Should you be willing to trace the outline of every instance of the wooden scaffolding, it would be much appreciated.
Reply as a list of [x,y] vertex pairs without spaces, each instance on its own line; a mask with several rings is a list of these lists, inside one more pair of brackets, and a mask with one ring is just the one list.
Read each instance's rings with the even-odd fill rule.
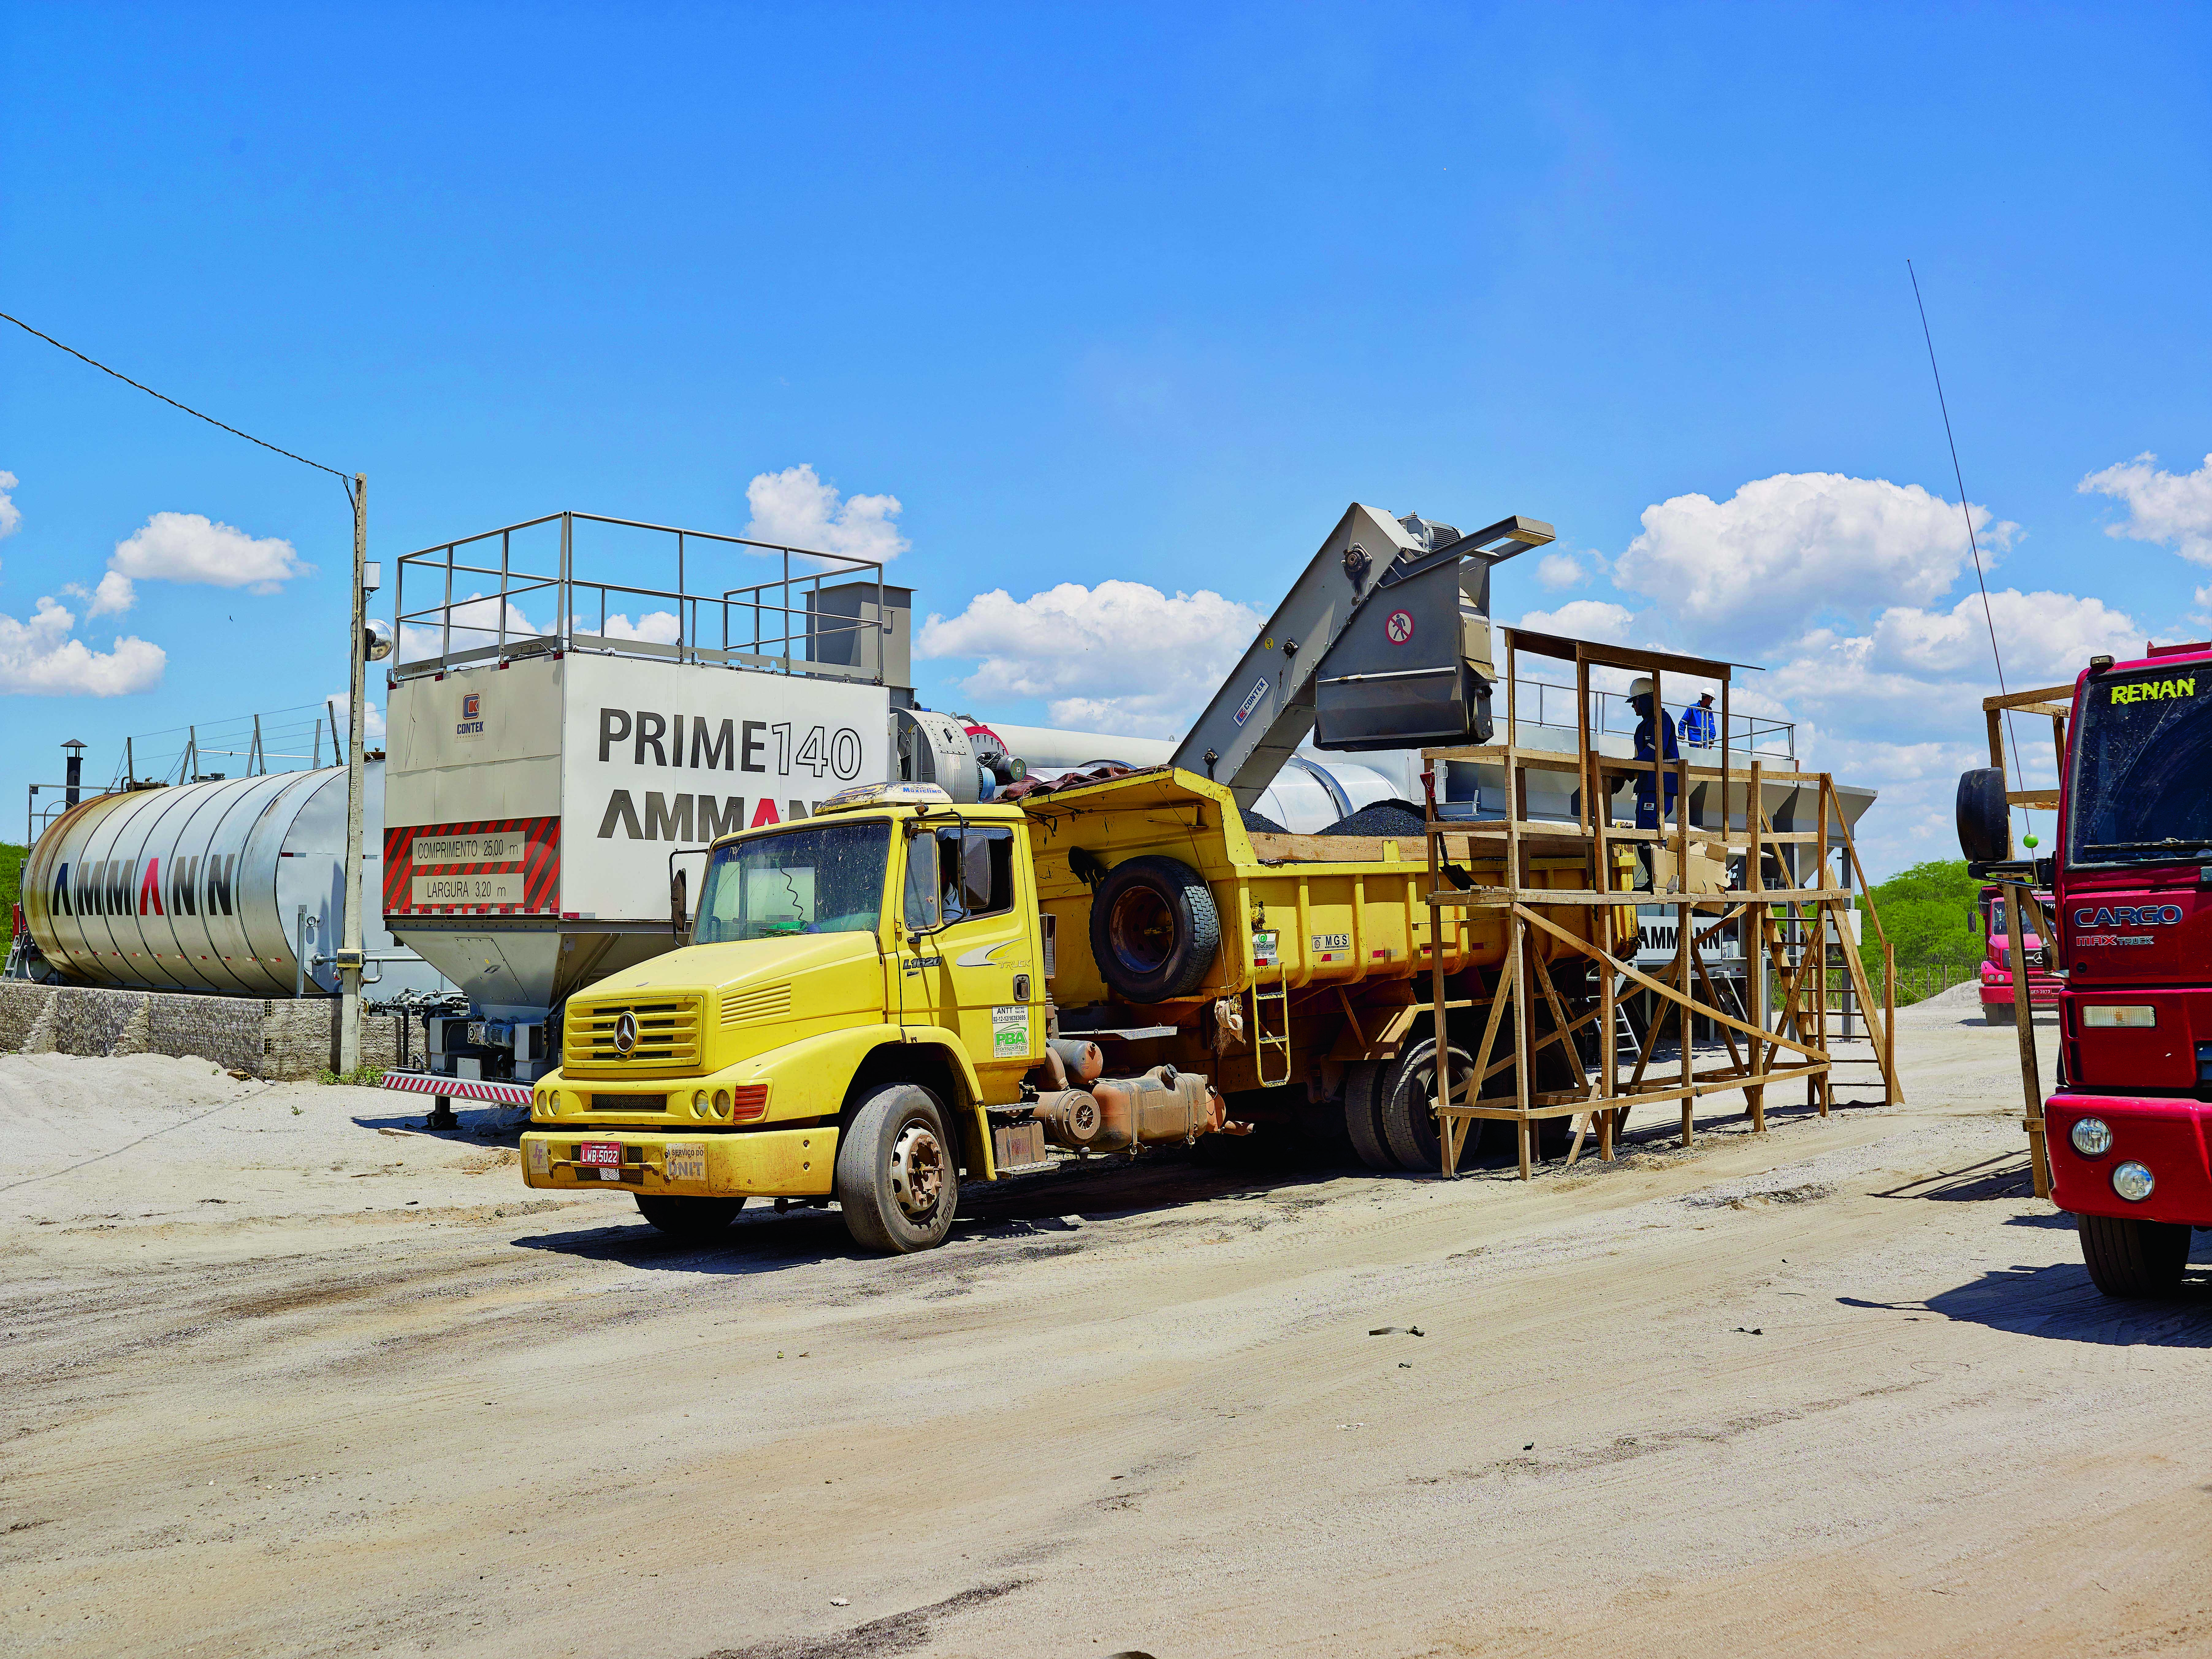
[[[2032,995],[2026,965],[2025,935],[2031,930],[2039,937],[2046,951],[2055,951],[2057,933],[2041,909],[2033,884],[2001,876],[1993,878],[2007,898],[2006,920],[2017,1038],[2025,1097],[2022,1123],[2028,1141],[2032,1185],[2035,1197],[2049,1198],[2051,1187],[2038,1054],[2033,1035]],[[2007,823],[2006,860],[2012,860],[2016,850],[2011,839],[2010,807],[2057,811],[2060,803],[2058,787],[2014,789],[2007,763],[2002,721],[2008,712],[2045,716],[2051,721],[2054,775],[2063,775],[2074,687],[2069,684],[1984,699],[1990,763],[2006,786]]]
[[[1502,911],[1506,927],[1505,957],[1489,996],[1451,995],[1440,954],[1431,976],[1429,1006],[1440,1055],[1452,1054],[1453,1010],[1471,1066],[1438,1066],[1442,1174],[1454,1176],[1473,1123],[1487,1119],[1515,1124],[1521,1178],[1530,1176],[1533,1126],[1543,1119],[1573,1118],[1571,1165],[1594,1128],[1598,1158],[1607,1162],[1632,1106],[1679,1102],[1683,1145],[1690,1144],[1698,1101],[1741,1090],[1753,1131],[1765,1132],[1767,1086],[1803,1079],[1808,1105],[1827,1115],[1838,1056],[1831,1047],[1830,975],[1843,975],[1869,1031],[1885,1104],[1903,1099],[1893,1055],[1894,954],[1869,903],[1865,911],[1885,966],[1880,998],[1869,983],[1848,915],[1867,878],[1829,775],[1734,749],[1729,705],[1731,664],[1504,629],[1504,742],[1424,750],[1431,938],[1453,908]],[[1655,708],[1663,708],[1667,675],[1719,684],[1718,765],[1664,757],[1662,744],[1643,761],[1600,752],[1591,729],[1591,672],[1601,667],[1650,676]],[[1573,664],[1577,720],[1572,751],[1522,744],[1519,658],[1524,653]],[[1505,777],[1505,816],[1440,817],[1434,768],[1454,760],[1486,763]],[[1677,918],[1674,960],[1657,973],[1634,965],[1637,904],[1669,906]],[[1699,948],[1733,926],[1741,937],[1748,1006],[1726,1007]],[[1813,786],[1817,827],[1776,830],[1762,804],[1765,785]],[[1527,780],[1535,771],[1572,775],[1576,818],[1531,821]],[[1673,775],[1672,822],[1640,829],[1613,821],[1614,792],[1648,776],[1651,801],[1663,808]],[[1650,994],[1658,1008],[1624,1078],[1620,1010],[1624,985]],[[1540,850],[1548,864],[1579,852],[1588,878],[1580,890],[1533,884],[1528,860]],[[1537,1057],[1558,1043],[1581,1086],[1546,1090],[1533,1086]],[[1693,1022],[1702,1017],[1722,1037],[1728,1060],[1697,1066]],[[1671,1020],[1679,1050],[1671,1077],[1649,1076],[1655,1045]],[[1595,965],[1596,995],[1558,983],[1561,959]],[[1706,818],[1717,799],[1719,823],[1692,822],[1691,802],[1699,785]],[[1491,884],[1474,876],[1476,848],[1503,880]],[[1586,1063],[1579,1034],[1595,1025],[1596,1066]],[[1581,929],[1561,925],[1559,912],[1581,908],[1591,920]],[[1486,1085],[1510,1069],[1514,1092],[1486,1095]],[[1652,871],[1648,891],[1633,888],[1637,866]],[[1480,1037],[1466,1047],[1475,1010],[1482,1009]]]

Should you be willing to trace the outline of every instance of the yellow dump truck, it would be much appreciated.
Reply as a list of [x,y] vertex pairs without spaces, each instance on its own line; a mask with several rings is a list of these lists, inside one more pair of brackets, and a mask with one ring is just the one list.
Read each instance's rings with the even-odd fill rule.
[[[951,1226],[960,1185],[1262,1126],[1301,1126],[1344,1139],[1373,1168],[1437,1168],[1436,1049],[1417,984],[1440,945],[1454,1001],[1486,994],[1503,960],[1504,925],[1490,912],[1447,911],[1443,940],[1432,939],[1424,841],[1251,835],[1226,787],[1166,767],[1013,801],[955,805],[928,784],[868,785],[835,797],[803,821],[722,837],[711,849],[685,945],[592,985],[567,1003],[560,1067],[536,1084],[523,1169],[532,1188],[628,1189],[656,1228],[694,1238],[722,1230],[749,1197],[839,1206],[857,1243],[896,1252],[933,1247]],[[1535,1086],[1580,1084],[1581,1064],[1559,1042],[1536,1053]],[[1532,860],[1532,884],[1580,889],[1588,875],[1581,855]],[[1475,1033],[1454,1027],[1453,1066],[1464,1079]],[[1562,905],[1551,917],[1571,932],[1591,927],[1591,909]]]

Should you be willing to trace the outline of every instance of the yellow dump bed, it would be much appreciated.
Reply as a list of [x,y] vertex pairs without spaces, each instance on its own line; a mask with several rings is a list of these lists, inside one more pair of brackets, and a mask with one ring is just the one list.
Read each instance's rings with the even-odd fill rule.
[[[1273,989],[1403,980],[1431,966],[1433,946],[1423,836],[1369,838],[1249,834],[1228,789],[1189,772],[1164,767],[1022,800],[1030,823],[1041,907],[1053,921],[1054,1000],[1068,1007],[1109,999],[1090,944],[1091,888],[1070,864],[1078,850],[1105,867],[1150,854],[1176,859],[1198,871],[1210,889],[1222,927],[1220,953],[1203,984],[1179,1001],[1243,995],[1257,982]],[[1443,965],[1449,971],[1502,963],[1506,930],[1500,912],[1463,908],[1445,912]],[[1583,890],[1589,878],[1582,853],[1534,853],[1528,885]],[[1503,882],[1503,848],[1496,839],[1451,836],[1447,853],[1481,882]],[[1596,913],[1584,905],[1559,907],[1547,918],[1585,938]],[[1566,948],[1546,937],[1538,947],[1547,959]],[[1620,923],[1633,930],[1632,911]]]

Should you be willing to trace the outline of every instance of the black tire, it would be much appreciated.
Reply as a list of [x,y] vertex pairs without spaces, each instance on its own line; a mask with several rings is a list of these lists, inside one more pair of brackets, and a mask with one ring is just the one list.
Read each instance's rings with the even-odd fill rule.
[[909,1082],[881,1085],[861,1103],[839,1139],[835,1163],[834,1187],[849,1234],[864,1249],[906,1254],[930,1249],[942,1243],[952,1224],[958,1197],[958,1149],[940,1102],[929,1090]]
[[1996,1004],[1984,1003],[1985,1022],[1990,1025],[2017,1028],[2017,1010],[2014,1003],[2008,1001]]
[[708,1243],[725,1233],[746,1201],[744,1198],[708,1198],[640,1194],[634,1195],[642,1218],[656,1230],[672,1237],[693,1243]]
[[2149,1298],[2170,1296],[2179,1287],[2187,1264],[2192,1230],[2189,1225],[2118,1217],[2076,1214],[2077,1234],[2089,1275],[2101,1293],[2117,1298]]
[[[1402,1047],[1396,1059],[1382,1066],[1377,1091],[1383,1134],[1398,1168],[1412,1172],[1440,1173],[1442,1154],[1441,1129],[1433,1109],[1437,1090],[1436,1045],[1433,1036]],[[1455,1042],[1450,1052],[1456,1092],[1463,1097],[1474,1068],[1473,1055]],[[1492,1126],[1484,1120],[1471,1120],[1468,1140],[1462,1149],[1462,1161],[1471,1160],[1480,1145],[1480,1133]]]
[[1187,994],[1202,984],[1218,957],[1220,940],[1219,917],[1212,894],[1199,872],[1177,860],[1146,855],[1116,865],[1099,884],[1091,907],[1090,940],[1094,959],[1106,984],[1121,997],[1135,1003],[1156,1003]]
[[1382,1104],[1379,1081],[1385,1066],[1376,1062],[1355,1062],[1347,1067],[1344,1092],[1344,1118],[1346,1134],[1361,1164],[1377,1171],[1395,1171],[1401,1166],[1387,1139],[1381,1118]]

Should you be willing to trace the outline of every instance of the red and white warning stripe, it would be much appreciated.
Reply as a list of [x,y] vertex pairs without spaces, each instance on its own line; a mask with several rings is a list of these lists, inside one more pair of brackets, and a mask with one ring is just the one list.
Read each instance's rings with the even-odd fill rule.
[[399,1091],[483,1101],[520,1107],[530,1106],[533,1092],[529,1085],[506,1082],[448,1078],[427,1073],[388,1072],[383,1075],[381,1086]]

